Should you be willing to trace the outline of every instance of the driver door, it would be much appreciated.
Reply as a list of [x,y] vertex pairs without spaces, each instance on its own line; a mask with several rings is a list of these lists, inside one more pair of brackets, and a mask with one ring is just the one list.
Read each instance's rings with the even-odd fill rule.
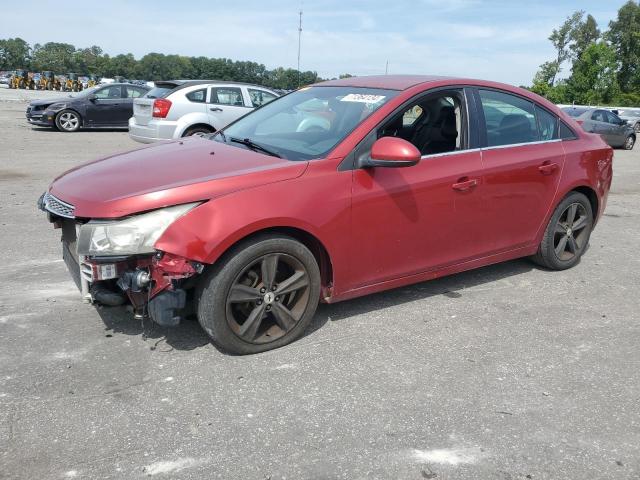
[[117,126],[122,123],[121,117],[122,115],[124,98],[123,93],[123,89],[121,85],[109,85],[94,92],[95,98],[87,101],[88,103],[86,112],[88,123],[93,126]]
[[[481,152],[477,149],[469,149],[469,143],[467,110],[465,92],[461,89],[438,94],[457,100],[457,144],[455,150],[427,155],[411,138],[412,120],[427,107],[421,106],[424,96],[401,111],[402,122],[398,121],[397,114],[391,116],[385,125],[395,125],[392,136],[399,136],[411,141],[424,153],[418,165],[406,168],[356,168],[353,172],[352,203],[352,233],[351,272],[356,288],[415,274],[462,262],[481,255],[486,250],[483,236],[482,195],[483,186]],[[389,136],[389,130],[383,126],[370,134],[356,150],[355,156],[369,155],[371,146],[379,136]],[[422,128],[440,128],[436,119]],[[414,131],[419,128],[419,118],[413,126]],[[435,130],[433,136],[439,136]]]

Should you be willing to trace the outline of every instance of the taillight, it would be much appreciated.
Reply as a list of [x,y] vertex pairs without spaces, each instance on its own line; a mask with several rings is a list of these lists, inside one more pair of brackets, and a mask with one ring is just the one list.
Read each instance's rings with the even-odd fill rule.
[[166,118],[167,115],[171,107],[172,102],[166,99],[155,99],[153,105],[153,112],[152,116],[156,118]]

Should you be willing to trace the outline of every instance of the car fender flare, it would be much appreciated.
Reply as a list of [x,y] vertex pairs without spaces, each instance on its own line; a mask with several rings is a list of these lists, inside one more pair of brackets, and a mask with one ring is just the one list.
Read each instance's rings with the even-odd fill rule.
[[196,124],[205,124],[210,125],[212,129],[217,130],[215,126],[211,124],[210,120],[207,114],[203,112],[193,112],[184,115],[178,119],[175,130],[173,135],[173,139],[177,139],[181,138],[186,130],[192,126]]

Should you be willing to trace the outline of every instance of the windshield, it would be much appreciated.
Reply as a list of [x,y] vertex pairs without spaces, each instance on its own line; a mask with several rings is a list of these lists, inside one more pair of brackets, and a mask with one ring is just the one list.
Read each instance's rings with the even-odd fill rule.
[[99,86],[88,88],[80,92],[72,94],[69,94],[69,97],[78,98],[86,97],[86,96],[91,94],[95,92],[98,88],[101,88]]
[[324,157],[359,124],[376,110],[399,93],[393,90],[350,87],[308,87],[273,101],[247,115],[223,130],[223,134],[217,134],[210,137],[216,141],[225,142],[239,148],[246,148],[269,153],[291,160],[307,160]]

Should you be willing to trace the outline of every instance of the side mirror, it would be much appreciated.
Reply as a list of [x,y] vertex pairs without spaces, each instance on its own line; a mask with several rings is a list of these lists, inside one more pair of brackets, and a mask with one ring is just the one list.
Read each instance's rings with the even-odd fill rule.
[[375,142],[371,149],[370,157],[363,162],[362,167],[387,167],[392,168],[415,166],[421,159],[421,153],[413,144],[403,139],[396,137],[382,137]]
[[87,95],[89,96],[87,97],[89,101],[95,101],[97,98],[98,97],[94,94],[89,94],[91,95]]

